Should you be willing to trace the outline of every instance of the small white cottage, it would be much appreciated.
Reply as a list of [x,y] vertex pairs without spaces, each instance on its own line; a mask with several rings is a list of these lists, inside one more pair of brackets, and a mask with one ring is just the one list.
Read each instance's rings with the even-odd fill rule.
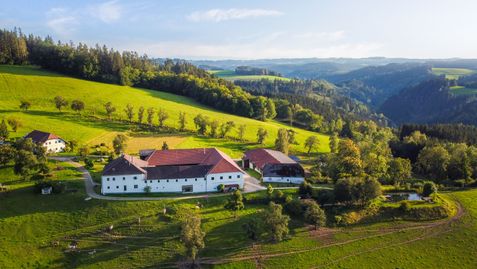
[[56,135],[51,133],[41,132],[43,131],[34,130],[28,134],[24,137],[25,139],[30,138],[34,143],[39,144],[46,148],[47,152],[58,153],[56,152],[61,152],[65,151],[66,143],[63,139]]

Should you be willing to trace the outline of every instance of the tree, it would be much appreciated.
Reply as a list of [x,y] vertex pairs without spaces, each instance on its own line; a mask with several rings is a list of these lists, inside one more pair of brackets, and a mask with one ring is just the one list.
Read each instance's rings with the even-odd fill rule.
[[424,183],[423,187],[422,194],[424,197],[428,197],[435,193],[437,193],[437,187],[434,182],[428,181]]
[[311,136],[307,138],[305,142],[305,148],[309,149],[307,151],[308,155],[312,150],[317,148],[319,144],[319,141],[317,137],[315,136]]
[[179,131],[181,131],[181,132],[185,130],[186,124],[187,123],[186,118],[186,113],[184,112],[180,112],[179,115]]
[[16,152],[14,148],[10,145],[0,145],[0,165],[5,166],[9,163],[15,159]]
[[181,227],[181,240],[186,248],[188,257],[192,259],[194,265],[196,260],[199,250],[205,247],[204,239],[205,235],[201,228],[201,220],[200,216],[196,213],[188,214],[188,217],[183,220]]
[[124,110],[129,121],[132,122],[134,117],[134,108],[131,104],[127,104],[125,109]]
[[295,116],[298,112],[299,111],[303,109],[299,104],[292,104],[290,107],[290,119],[289,117],[290,126],[293,126],[293,121],[294,123]]
[[106,102],[108,103],[104,104],[104,109],[105,107],[106,114],[109,120],[111,119],[112,115],[116,110],[116,109],[112,104],[111,102]]
[[258,238],[260,234],[260,226],[259,222],[255,219],[251,219],[251,220],[243,224],[242,227],[243,228],[245,232],[247,237],[252,240],[256,241]]
[[329,145],[331,153],[336,153],[338,149],[339,139],[336,133],[333,133],[330,137],[329,141]]
[[142,124],[142,123],[144,116],[145,109],[142,105],[140,108],[139,106],[138,113],[138,123],[141,124]]
[[311,201],[308,205],[304,215],[305,221],[309,223],[310,224],[314,225],[315,229],[315,230],[326,225],[326,215],[323,209],[321,209],[319,205],[314,201]]
[[342,129],[339,136],[351,139],[355,138],[354,137],[353,125],[351,121],[350,122],[349,120],[345,122]]
[[395,184],[400,184],[406,180],[411,179],[412,175],[412,168],[411,163],[409,159],[400,158],[398,157],[399,158],[394,158],[389,162],[388,175],[389,179]]
[[32,151],[28,151],[22,149],[17,151],[15,158],[14,171],[14,173],[20,176],[23,180],[27,180],[35,171],[37,169],[38,161],[37,157],[34,155]]
[[267,118],[268,113],[267,108],[267,98],[262,96],[259,96],[254,98],[253,97],[252,102],[251,102],[254,114],[254,117],[262,121],[265,121]]
[[287,155],[288,154],[289,146],[289,142],[288,133],[286,129],[282,128],[281,127],[278,131],[277,137],[275,141],[275,149]]
[[158,123],[160,128],[163,128],[164,126],[164,122],[169,118],[169,114],[163,109],[159,109],[157,114],[158,116]]
[[273,188],[271,184],[268,184],[267,189],[267,196],[269,200],[272,200],[273,196],[274,189]]
[[235,128],[235,123],[232,121],[227,121],[226,123],[222,123],[220,127],[220,136],[221,138],[225,138],[227,134],[231,131],[234,126]]
[[11,117],[7,119],[8,124],[9,124],[14,132],[17,132],[18,128],[22,127],[23,125],[20,119],[14,118],[15,117]]
[[336,182],[334,190],[335,196],[336,201],[340,202],[362,204],[366,203],[375,198],[381,195],[381,187],[379,183],[376,179],[370,178],[365,179],[357,177],[350,178],[346,178],[340,179]]
[[126,149],[126,143],[128,139],[125,135],[121,134],[118,134],[113,140],[113,147],[115,154],[119,155],[120,154]]
[[352,140],[348,139],[344,139],[339,142],[338,152],[332,157],[329,165],[330,171],[331,176],[336,179],[339,178],[353,176],[360,176],[363,172],[363,164],[361,158],[361,152],[359,148]]
[[163,141],[163,144],[161,149],[164,150],[169,150],[169,147],[166,141]]
[[450,157],[448,152],[444,147],[440,145],[434,146],[427,146],[422,149],[418,156],[417,164],[418,170],[422,175],[425,175],[438,180],[442,180],[447,178],[447,168],[450,161]]
[[149,126],[152,126],[153,124],[153,120],[155,112],[154,108],[150,107],[147,110],[147,122]]
[[288,224],[290,219],[287,215],[283,215],[282,210],[282,206],[273,202],[270,202],[268,207],[263,216],[263,220],[264,226],[269,232],[270,236],[273,241],[278,242],[282,241],[286,235],[288,235],[289,231]]
[[94,167],[94,163],[91,159],[87,158],[84,159],[85,166],[86,170],[87,168],[88,170],[93,168]]
[[266,104],[266,113],[267,111],[266,117],[269,119],[274,119],[277,115],[274,101],[272,99],[268,98]]
[[313,188],[311,184],[306,181],[304,181],[299,185],[298,192],[299,196],[305,198],[311,198],[313,195]]
[[262,144],[263,144],[264,140],[268,137],[268,131],[265,129],[261,127],[257,130],[257,143]]
[[242,194],[240,190],[237,190],[233,192],[226,206],[226,208],[236,211],[244,209],[244,205],[243,198]]
[[296,139],[295,137],[296,133],[296,131],[292,129],[287,129],[288,137],[288,143],[290,144],[297,145],[299,144]]
[[79,114],[81,115],[81,111],[83,111],[85,107],[85,105],[83,101],[79,100],[73,100],[71,104],[71,109],[75,111]]
[[219,126],[219,122],[216,120],[214,120],[210,122],[210,136],[213,137],[217,137],[217,130]]
[[54,101],[56,109],[57,108],[60,112],[62,108],[67,106],[68,105],[68,101],[61,96],[56,96],[53,101]]
[[197,129],[197,132],[202,135],[205,135],[207,128],[208,123],[209,125],[209,121],[207,116],[203,116],[202,114],[198,114],[194,119],[194,123]]
[[2,119],[2,122],[0,124],[0,142],[6,141],[8,139],[9,135],[8,127],[5,121],[5,119]]
[[78,155],[79,153],[80,157],[85,158],[89,155],[90,151],[89,147],[87,145],[83,145],[78,148]]
[[238,131],[238,138],[240,141],[244,141],[244,137],[246,129],[246,125],[243,124],[239,126]]
[[29,101],[23,100],[20,103],[20,104],[19,108],[25,111],[26,111],[31,107],[31,103]]

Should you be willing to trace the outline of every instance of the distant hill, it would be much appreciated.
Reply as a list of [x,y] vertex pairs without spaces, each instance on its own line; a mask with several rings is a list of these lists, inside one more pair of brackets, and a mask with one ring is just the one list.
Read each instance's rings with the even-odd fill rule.
[[379,110],[396,123],[460,123],[477,125],[477,94],[456,94],[455,89],[448,80],[443,77],[439,77],[419,84],[419,85],[408,88],[393,96],[384,102]]

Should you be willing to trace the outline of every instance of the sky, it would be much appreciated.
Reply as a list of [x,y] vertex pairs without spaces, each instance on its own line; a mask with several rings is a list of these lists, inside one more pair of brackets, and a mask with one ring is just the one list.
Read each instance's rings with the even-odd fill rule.
[[23,32],[43,36],[50,35],[56,40],[80,42],[90,45],[103,44],[118,50],[133,50],[152,57],[195,59],[249,59],[280,58],[377,57],[434,58],[477,58],[477,16],[477,1],[473,0],[274,0],[127,0],[95,1],[15,0],[2,2],[0,13],[0,27],[6,29],[21,28]]

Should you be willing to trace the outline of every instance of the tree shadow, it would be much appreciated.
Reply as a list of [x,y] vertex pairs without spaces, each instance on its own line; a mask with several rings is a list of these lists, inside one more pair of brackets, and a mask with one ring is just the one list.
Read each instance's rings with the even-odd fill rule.
[[30,65],[29,66],[21,65],[0,65],[0,73],[4,73],[16,75],[36,76],[57,77],[65,77],[65,76],[42,68],[38,66],[34,66]]

